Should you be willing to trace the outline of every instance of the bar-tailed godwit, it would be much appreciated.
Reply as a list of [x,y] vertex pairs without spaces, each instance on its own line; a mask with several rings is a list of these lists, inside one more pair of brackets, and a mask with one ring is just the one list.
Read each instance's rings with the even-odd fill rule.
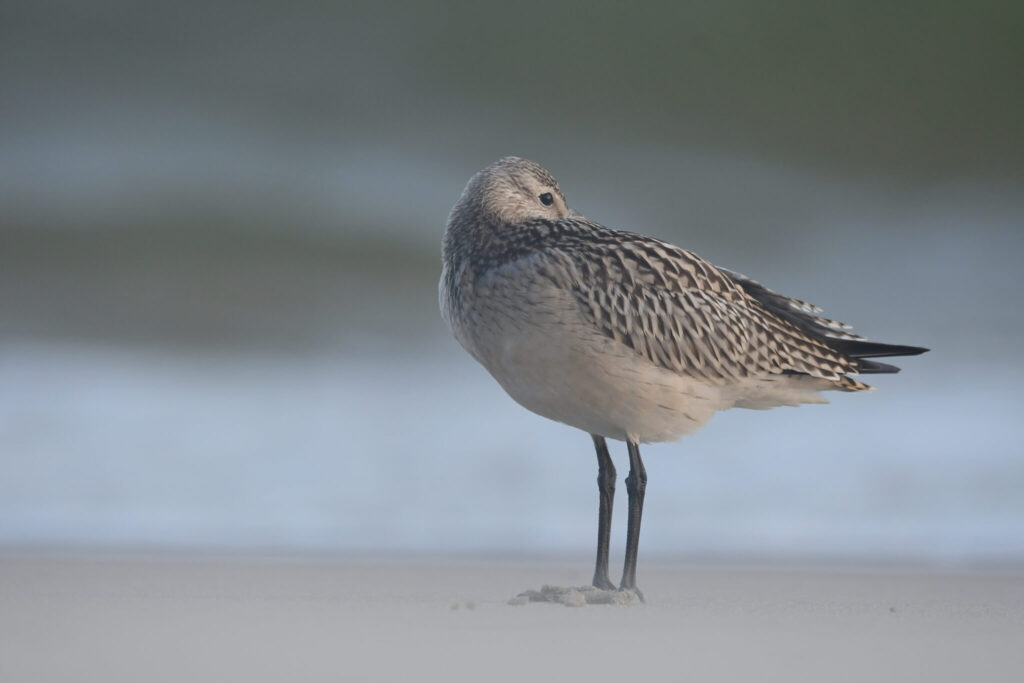
[[[758,409],[822,402],[821,390],[870,391],[855,375],[898,372],[898,368],[871,358],[920,354],[927,349],[871,342],[853,333],[848,325],[821,317],[815,306],[777,293],[744,276],[716,266],[689,251],[643,235],[608,228],[570,210],[555,178],[537,163],[507,156],[473,176],[451,212],[443,239],[443,268],[439,292],[442,313],[459,343],[484,366],[512,398],[530,411],[591,433],[597,454],[599,497],[597,557],[590,600],[599,601],[636,594],[636,563],[646,476],[638,445],[675,440],[702,427],[716,411],[737,407]],[[629,454],[627,539],[623,575],[617,591],[608,574],[609,532],[616,474],[605,439],[625,440]],[[530,593],[537,600],[552,596]]]

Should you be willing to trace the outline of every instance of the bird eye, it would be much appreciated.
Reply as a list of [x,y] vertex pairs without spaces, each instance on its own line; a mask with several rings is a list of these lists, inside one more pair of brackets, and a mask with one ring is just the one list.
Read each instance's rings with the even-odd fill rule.
[[540,202],[546,206],[549,206],[553,204],[553,194],[547,192],[539,195]]

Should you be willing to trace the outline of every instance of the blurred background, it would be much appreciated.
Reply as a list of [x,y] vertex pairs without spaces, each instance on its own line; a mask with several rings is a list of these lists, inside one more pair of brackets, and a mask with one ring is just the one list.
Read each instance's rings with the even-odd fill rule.
[[[1024,562],[1024,462],[1021,263],[1024,247],[1024,4],[1004,3],[613,2],[417,3],[341,2],[62,2],[0,5],[0,547],[255,550],[589,557],[596,534],[596,465],[589,437],[519,409],[450,336],[437,311],[440,241],[447,213],[472,173],[506,153],[534,158],[558,176],[572,208],[610,225],[659,236],[824,309],[875,340],[932,347],[927,356],[903,360],[900,376],[877,376],[873,395],[831,394],[832,405],[722,413],[693,438],[645,449],[649,478],[642,553],[648,557],[919,562],[959,566]],[[625,512],[620,500],[612,547],[621,553]],[[625,476],[624,445],[612,453]]]

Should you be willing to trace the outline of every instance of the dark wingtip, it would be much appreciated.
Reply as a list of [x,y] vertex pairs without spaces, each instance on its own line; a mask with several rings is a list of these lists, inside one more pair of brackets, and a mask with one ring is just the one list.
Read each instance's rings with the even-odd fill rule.
[[922,347],[880,343],[863,340],[827,340],[828,345],[834,349],[852,358],[864,358],[919,355],[930,350]]

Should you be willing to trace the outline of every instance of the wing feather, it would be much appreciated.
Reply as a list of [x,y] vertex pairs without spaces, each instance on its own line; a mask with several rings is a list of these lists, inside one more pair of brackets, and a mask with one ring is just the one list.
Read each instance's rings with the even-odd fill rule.
[[779,294],[740,274],[717,267],[692,252],[649,237],[607,228],[577,215],[560,220],[527,222],[517,228],[516,239],[507,240],[506,250],[495,257],[498,262],[516,261],[528,255],[539,269],[538,273],[574,296],[585,319],[610,338],[616,339],[657,366],[724,385],[754,375],[806,374],[833,382],[837,389],[857,390],[870,388],[846,376],[863,372],[893,372],[895,367],[863,359],[870,356],[918,353],[924,349],[872,343],[853,333],[848,325],[820,316],[821,309],[806,302]]
[[667,369],[723,384],[754,375],[797,372],[837,382],[845,374],[857,372],[857,363],[802,332],[799,327],[767,310],[727,273],[693,253],[654,239],[628,233],[617,233],[614,241],[589,240],[567,241],[559,245],[560,258],[571,262],[576,276],[569,286],[586,318],[609,337],[623,343],[653,363]]

